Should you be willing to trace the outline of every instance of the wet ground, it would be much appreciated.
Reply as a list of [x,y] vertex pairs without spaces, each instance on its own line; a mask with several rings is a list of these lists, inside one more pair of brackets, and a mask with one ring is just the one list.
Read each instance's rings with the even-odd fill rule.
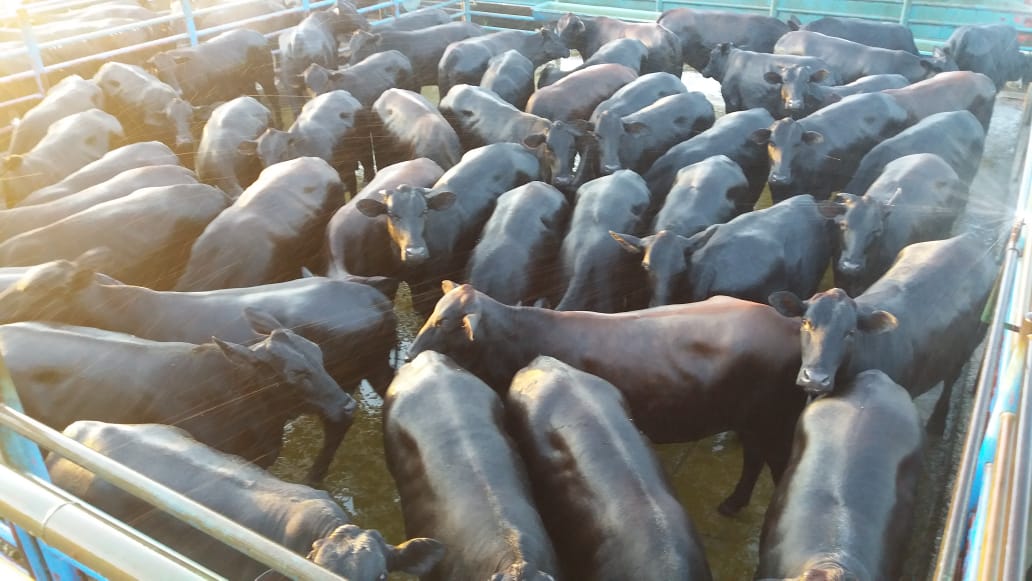
[[[751,505],[733,519],[719,515],[714,509],[736,482],[740,467],[740,446],[734,437],[726,434],[689,444],[660,446],[655,449],[684,507],[700,533],[716,580],[751,580],[757,560],[760,527],[772,489],[769,475],[762,476]],[[387,470],[383,450],[381,416],[382,400],[364,383],[360,393],[360,412],[338,455],[325,484],[328,491],[343,505],[359,526],[379,529],[390,542],[397,543],[406,538],[396,488]],[[907,579],[926,578],[925,568],[934,554],[943,512],[942,495],[948,492],[959,447],[960,426],[966,425],[974,369],[965,389],[957,389],[946,438],[929,441],[927,467],[921,495]],[[1000,225],[1009,222],[1010,174],[1021,114],[1022,94],[1013,90],[999,97],[982,166],[972,188],[972,210],[963,224]],[[300,481],[320,443],[321,432],[314,422],[304,417],[289,427],[284,455],[272,469],[278,476]],[[401,296],[396,307],[400,322],[399,337],[404,350],[421,325]],[[691,90],[704,91],[722,114],[723,108],[718,83],[687,70],[683,78]],[[926,419],[938,393],[938,389],[918,399]],[[391,579],[409,579],[407,575],[395,574]]]

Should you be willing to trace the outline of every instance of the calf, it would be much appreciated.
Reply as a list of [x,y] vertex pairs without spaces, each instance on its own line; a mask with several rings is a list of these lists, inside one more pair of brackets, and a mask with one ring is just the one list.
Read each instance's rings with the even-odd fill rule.
[[824,200],[831,193],[839,190],[850,181],[864,156],[880,142],[898,133],[908,125],[908,114],[892,98],[881,93],[853,95],[798,121],[788,118],[778,120],[767,129],[756,130],[749,138],[757,144],[767,146],[771,163],[768,182],[773,203],[782,201],[793,195],[807,193]]
[[892,267],[866,291],[854,299],[838,288],[822,292],[805,301],[788,292],[775,293],[770,298],[771,304],[787,317],[803,317],[800,336],[803,363],[797,378],[798,385],[813,396],[833,392],[837,385],[868,369],[880,369],[916,397],[943,381],[945,386],[929,422],[929,428],[940,431],[944,426],[952,386],[980,338],[978,331],[982,310],[991,290],[998,271],[991,249],[975,236],[968,234],[944,240],[912,244],[901,251]]
[[680,39],[684,63],[701,72],[707,65],[713,48],[722,43],[729,43],[744,50],[761,53],[771,53],[778,38],[789,31],[789,26],[780,20],[768,16],[720,11],[697,10],[689,8],[677,8],[663,11],[657,23],[671,31]]
[[536,67],[534,63],[516,49],[510,49],[491,58],[480,82],[480,86],[495,93],[503,100],[511,104],[519,110],[523,110],[534,91],[534,74]]
[[[783,113],[796,119],[803,118],[820,109],[837,102],[850,95],[885,91],[889,89],[897,89],[906,87],[910,83],[904,76],[895,74],[881,74],[866,76],[845,85],[831,86],[812,84],[807,86],[808,90],[804,96],[801,109],[787,110]],[[807,67],[795,70],[795,74],[807,74]],[[940,75],[948,75],[953,73],[940,73]]]
[[644,228],[644,215],[649,206],[650,198],[646,184],[637,174],[629,170],[621,170],[613,174],[590,181],[578,189],[573,213],[567,235],[563,238],[559,262],[564,292],[556,310],[587,310],[599,312],[615,312],[639,308],[640,297],[636,290],[640,285],[633,262],[609,241],[609,231],[638,232]]
[[41,101],[24,114],[18,123],[14,125],[8,150],[8,155],[28,153],[46,134],[50,126],[59,120],[70,115],[94,109],[103,109],[103,94],[98,86],[77,75],[69,75],[51,87]]
[[792,26],[799,21],[790,24],[794,30],[804,30],[823,34],[827,36],[841,38],[872,47],[894,50],[900,50],[916,55],[920,55],[915,43],[912,31],[907,27],[897,23],[885,22],[856,18],[843,18],[831,16],[824,16],[801,26]]
[[415,92],[399,89],[388,89],[373,104],[373,112],[378,122],[372,135],[378,167],[382,167],[421,157],[428,157],[446,170],[458,162],[462,154],[462,149],[456,132],[426,98]]
[[315,343],[330,356],[326,363],[326,370],[343,389],[353,392],[364,377],[381,393],[394,375],[388,357],[396,341],[395,332],[396,322],[390,299],[374,287],[347,279],[305,278],[277,284],[196,293],[162,292],[100,279],[89,263],[100,262],[94,250],[72,261],[60,260],[40,265],[22,275],[17,284],[0,293],[3,316],[0,323],[28,320],[51,321],[128,333],[144,339],[201,344],[213,336],[246,344],[256,340],[255,328],[266,334],[277,327],[289,328]]
[[415,89],[427,85],[437,85],[437,67],[447,47],[452,43],[483,34],[483,30],[479,25],[465,22],[452,22],[420,30],[408,31],[387,30],[375,33],[357,32],[350,41],[350,63],[354,65],[376,53],[396,50],[408,58],[415,76]]
[[59,182],[107,154],[113,145],[126,138],[122,126],[116,118],[98,109],[91,109],[65,117],[50,125],[45,136],[28,153],[8,155],[0,163],[0,193],[7,207],[17,205],[35,191]]
[[569,206],[564,195],[553,187],[543,182],[535,181],[511,190],[500,196],[469,261],[466,279],[471,285],[504,304],[530,304],[539,299],[555,300],[557,295],[557,276],[555,264],[569,212]]
[[22,206],[45,203],[63,198],[104,182],[127,170],[154,165],[178,165],[180,159],[165,145],[157,141],[146,142],[134,143],[117,148],[105,153],[98,159],[82,167],[56,183],[33,191],[21,200],[17,205]]
[[195,105],[213,105],[255,93],[256,85],[260,86],[276,126],[282,126],[278,93],[276,88],[273,55],[269,40],[259,32],[244,27],[224,32],[195,46],[180,47],[157,54],[147,62],[150,72],[180,93],[181,97]]
[[314,62],[304,73],[305,86],[316,96],[336,90],[345,90],[361,103],[363,109],[370,109],[376,100],[387,90],[394,88],[407,89],[411,90],[416,89],[413,67],[408,58],[396,49],[373,54],[359,62],[339,70],[329,70]]
[[431,349],[447,355],[501,392],[507,390],[514,375],[539,355],[550,356],[613,383],[627,399],[635,425],[655,443],[691,441],[728,430],[737,431],[743,444],[743,473],[733,494],[720,505],[723,513],[734,513],[747,504],[765,461],[777,481],[789,457],[793,424],[803,404],[803,394],[791,386],[799,359],[798,322],[786,319],[764,305],[721,296],[702,303],[617,314],[604,314],[504,306],[466,285],[453,288],[448,284],[448,291],[409,349],[410,357]]
[[[351,523],[346,513],[327,492],[279,480],[267,472],[241,462],[239,458],[213,450],[177,428],[153,424],[124,425],[79,420],[64,431],[66,436],[234,521],[352,581],[375,581],[386,578],[388,571],[401,571],[416,575],[425,574],[443,555],[446,549],[434,539],[416,538],[395,546],[386,542],[377,530],[364,530]],[[48,459],[48,470],[54,483],[119,520],[132,523],[136,529],[226,578],[251,579],[263,577],[268,567],[172,518],[71,462],[52,454]]]
[[554,63],[547,63],[539,72],[537,87],[541,89],[554,83],[572,73],[599,64],[619,64],[630,68],[640,75],[648,54],[648,48],[639,40],[632,38],[620,38],[609,41],[605,44],[589,58],[585,59],[575,68],[564,72]]
[[108,247],[111,251],[105,255],[101,271],[121,281],[158,290],[170,288],[183,271],[189,258],[189,247],[211,221],[230,204],[230,200],[222,191],[208,185],[187,183],[168,186],[142,188],[127,196],[102,203],[45,226],[12,237],[0,244],[0,264],[7,266],[34,265],[57,259],[75,259],[85,248]]
[[899,579],[905,561],[922,462],[923,437],[917,412],[904,389],[880,371],[868,370],[857,375],[837,392],[813,402],[804,410],[796,430],[793,451],[786,473],[776,489],[765,518],[760,541],[757,579]]
[[814,90],[813,86],[827,83],[834,84],[838,76],[829,71],[828,65],[819,58],[810,56],[778,55],[745,51],[734,47],[725,42],[713,49],[708,63],[702,71],[703,76],[713,78],[720,82],[726,113],[760,107],[764,108],[773,115],[779,115],[783,112],[790,114],[801,109],[806,95]]
[[947,238],[966,204],[968,186],[941,157],[929,153],[902,156],[886,164],[880,175],[862,196],[846,193],[837,194],[826,212],[834,216],[840,231],[834,268],[836,285],[854,297],[858,296],[889,269],[899,252],[912,243]]
[[842,82],[849,83],[867,75],[880,74],[902,74],[912,83],[930,77],[936,73],[956,69],[952,62],[938,55],[934,58],[922,57],[906,51],[872,47],[845,39],[829,36],[816,32],[801,30],[787,33],[777,41],[773,52],[777,54],[787,54],[818,57],[825,61],[838,75]]
[[296,278],[302,267],[313,263],[319,250],[319,234],[324,231],[331,216],[344,202],[341,184],[336,171],[320,158],[303,157],[269,166],[259,177],[234,203],[211,222],[193,244],[185,271],[175,286],[176,291],[196,291],[243,287],[287,281]]
[[530,113],[554,121],[586,120],[598,105],[615,94],[619,89],[638,78],[634,70],[619,64],[600,64],[572,73],[559,81],[535,92],[528,102],[526,110]]
[[553,59],[569,57],[569,49],[555,33],[550,30],[542,28],[534,32],[515,30],[501,31],[456,42],[448,46],[442,56],[438,65],[438,85],[441,93],[446,94],[452,86],[459,84],[478,84],[488,67],[490,59],[514,48],[532,62],[535,68]]
[[193,153],[194,141],[192,130],[195,112],[191,104],[180,97],[179,92],[138,66],[109,61],[101,66],[92,79],[103,90],[106,109],[114,114],[125,128],[126,138],[129,142],[148,140],[158,140],[168,145],[179,155],[189,156]]
[[620,169],[630,169],[642,174],[663,154],[672,146],[687,140],[712,127],[715,121],[714,108],[704,94],[697,92],[688,92],[665,97],[648,106],[623,117],[612,112],[603,112],[595,123],[594,132],[596,136],[600,153],[600,171],[602,175],[608,175]]
[[970,185],[979,168],[984,147],[985,134],[975,117],[965,110],[934,114],[924,120],[875,146],[865,155],[844,191],[861,194],[866,191],[891,161],[909,155],[921,153],[935,154],[946,162],[963,183]]
[[[449,548],[441,563],[420,578],[430,581],[461,581],[506,580],[549,581],[560,574],[554,550],[533,502],[525,470],[515,448],[505,431],[502,401],[487,385],[440,353],[425,353],[400,369],[386,396],[384,411],[384,440],[388,466],[398,489],[408,534],[433,536]],[[444,414],[426,414],[427,409],[446,410]]]
[[14,208],[0,211],[0,240],[4,240],[35,229],[46,226],[102,203],[125,197],[142,188],[198,183],[192,171],[177,165],[160,165],[158,166],[146,166],[125,171],[106,181],[69,196],[46,203]]
[[571,49],[576,49],[584,59],[589,59],[606,43],[619,38],[634,38],[641,41],[649,50],[642,72],[667,72],[679,77],[683,71],[683,63],[680,38],[661,24],[653,23],[629,23],[613,18],[602,16],[593,18],[577,16],[571,13],[565,13],[556,24],[555,29],[562,41]]
[[690,237],[712,225],[726,222],[738,215],[751,211],[757,202],[757,198],[750,196],[749,184],[740,166],[725,155],[715,155],[680,169],[662,207],[656,216],[649,232],[669,231],[685,237]]
[[256,179],[261,167],[259,161],[250,151],[250,145],[269,129],[272,116],[268,109],[252,97],[246,96],[236,98],[217,107],[205,125],[198,148],[195,163],[198,176],[203,182],[220,188],[235,199]]
[[592,124],[597,124],[600,116],[606,112],[610,112],[622,117],[636,112],[653,104],[662,98],[689,92],[679,78],[668,73],[660,72],[643,75],[632,81],[615,92],[612,96],[596,106],[589,119]]
[[996,90],[991,79],[985,75],[964,71],[940,73],[931,78],[906,87],[884,91],[909,112],[914,123],[933,114],[967,109],[982,123],[983,131],[987,132],[995,104]]
[[644,176],[652,194],[655,207],[661,207],[674,182],[677,173],[680,169],[715,155],[725,155],[741,167],[749,182],[750,198],[758,199],[766,184],[769,165],[763,146],[750,137],[756,131],[769,126],[774,120],[765,109],[757,108],[725,115],[716,121],[710,129],[671,148],[654,162]]
[[705,581],[712,579],[700,538],[677,499],[651,447],[632,422],[626,400],[612,384],[551,357],[540,356],[516,374],[505,401],[514,436],[525,459],[541,512],[564,566],[563,571],[569,579],[634,579],[664,581],[683,579]]
[[[723,224],[715,224],[689,238],[664,230],[643,239],[623,234],[612,235],[630,253],[642,256],[642,265],[647,269],[651,296],[650,307],[673,303],[701,301],[720,294],[761,303],[772,292],[798,289],[800,295],[811,294],[817,290],[831,258],[831,222],[819,212],[814,199],[807,194],[765,209],[743,214]],[[747,263],[749,268],[735,267]]]
[[266,467],[272,464],[281,449],[285,423],[304,413],[317,413],[323,420],[325,434],[319,465],[313,465],[308,477],[313,482],[321,479],[353,419],[356,402],[333,382],[322,366],[322,351],[314,344],[287,329],[277,329],[257,343],[245,346],[215,338],[204,344],[148,341],[125,334],[88,328],[28,322],[0,326],[0,347],[27,413],[55,429],[63,429],[76,420],[93,420],[117,423],[158,423],[181,427],[202,443]]
[[1002,88],[1008,80],[1025,79],[1029,77],[1028,57],[1021,52],[1016,28],[1005,24],[984,24],[980,25],[966,25],[955,28],[942,50],[946,56],[953,59],[960,70],[971,71],[984,74],[991,79],[998,90]]

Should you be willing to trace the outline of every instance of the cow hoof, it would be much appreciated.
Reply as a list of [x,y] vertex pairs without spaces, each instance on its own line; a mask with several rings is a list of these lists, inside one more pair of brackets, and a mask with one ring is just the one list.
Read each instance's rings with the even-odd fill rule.
[[718,505],[717,509],[720,514],[727,517],[732,517],[738,514],[744,506],[729,499],[727,499]]

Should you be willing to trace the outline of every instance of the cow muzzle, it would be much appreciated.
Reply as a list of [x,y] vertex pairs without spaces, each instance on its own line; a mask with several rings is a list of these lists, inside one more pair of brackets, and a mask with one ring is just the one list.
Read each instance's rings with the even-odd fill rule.
[[618,165],[614,164],[606,164],[601,166],[601,170],[604,175],[610,175],[620,170],[622,168]]
[[841,259],[838,263],[838,270],[844,274],[855,275],[860,273],[864,266],[862,262],[845,259]]
[[783,174],[777,174],[771,173],[768,180],[771,185],[778,185],[780,186],[789,185],[791,180],[790,176]]
[[810,395],[817,397],[829,393],[833,388],[832,376],[826,373],[822,373],[807,367],[802,367],[797,377],[797,385],[803,388],[804,391]]
[[404,248],[403,257],[403,262],[411,264],[420,264],[426,262],[429,258],[429,250],[424,246],[409,246]]

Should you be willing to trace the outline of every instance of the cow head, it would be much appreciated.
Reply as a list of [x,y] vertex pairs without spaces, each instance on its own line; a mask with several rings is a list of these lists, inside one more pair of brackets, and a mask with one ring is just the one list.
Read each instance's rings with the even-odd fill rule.
[[858,196],[847,193],[838,193],[831,202],[822,203],[819,207],[823,215],[833,218],[840,231],[840,256],[835,266],[835,271],[849,277],[855,277],[861,274],[865,267],[865,258],[869,250],[880,237],[883,231],[886,218],[890,215],[895,197],[887,202],[868,196]]
[[90,325],[93,319],[79,319],[84,315],[88,317],[93,309],[80,303],[80,299],[87,290],[98,283],[95,268],[109,262],[112,253],[106,248],[96,248],[85,252],[73,261],[59,260],[44,263],[31,268],[14,284],[0,292],[0,324],[30,320],[47,320],[78,324]]
[[215,343],[229,360],[240,366],[256,370],[254,377],[261,388],[276,386],[269,394],[269,408],[283,411],[285,416],[294,417],[293,411],[300,413],[313,413],[322,418],[324,426],[324,446],[307,476],[308,482],[319,482],[325,475],[335,452],[352,422],[357,405],[354,399],[340,387],[325,369],[322,350],[318,345],[288,329],[269,313],[248,307],[242,311],[254,332],[264,339],[247,347],[212,337]]
[[811,84],[822,84],[832,76],[827,69],[814,70],[812,66],[795,64],[779,67],[779,71],[769,71],[763,75],[766,82],[780,87],[781,104],[785,114],[794,119],[804,117],[807,113],[807,102],[813,99]]
[[633,139],[648,131],[648,126],[643,123],[625,123],[620,115],[615,110],[607,109],[596,120],[595,134],[597,138],[600,155],[600,175],[609,175],[625,167],[620,154],[624,139]]
[[317,96],[328,92],[337,88],[331,81],[340,71],[326,69],[317,63],[313,63],[306,69],[302,75],[303,83],[310,91],[313,96]]
[[182,95],[182,89],[178,79],[177,69],[181,65],[186,63],[190,58],[185,55],[174,55],[167,52],[161,52],[146,61],[146,70],[165,83],[174,89],[178,94]]
[[379,47],[381,35],[360,30],[353,34],[349,42],[350,64],[357,64],[369,56],[379,51]]
[[541,571],[526,561],[519,561],[509,566],[504,572],[498,573],[490,577],[488,581],[554,581],[554,577],[547,573]]
[[792,170],[794,160],[806,152],[806,148],[814,146],[823,142],[823,136],[817,132],[805,130],[803,126],[791,118],[784,118],[777,121],[768,129],[759,129],[749,137],[755,144],[767,146],[771,167],[768,180],[774,199],[783,199],[791,195],[794,181]]
[[395,546],[388,543],[377,530],[365,530],[350,523],[338,527],[325,537],[314,542],[307,558],[342,577],[354,581],[386,581],[389,572],[398,571],[417,576],[427,575],[445,555],[445,548],[440,542],[429,538],[416,538]]
[[185,100],[178,98],[173,98],[168,101],[162,109],[147,110],[144,115],[144,125],[156,134],[167,135],[168,143],[177,154],[192,153],[194,144],[194,139],[192,131],[194,126],[195,108]]
[[841,289],[834,288],[815,295],[805,302],[789,291],[774,292],[769,299],[770,304],[783,315],[789,317],[802,317],[801,328],[802,365],[797,378],[797,384],[810,394],[818,396],[833,392],[835,385],[835,378],[838,371],[849,363],[855,344],[856,333],[876,334],[890,331],[898,325],[895,315],[858,304]]
[[704,246],[716,231],[715,225],[688,238],[667,230],[662,230],[653,235],[640,239],[631,235],[608,232],[623,248],[633,254],[640,255],[642,259],[642,266],[647,273],[650,292],[649,308],[683,302],[687,282],[690,275],[691,255]]
[[439,211],[449,209],[454,203],[457,197],[454,193],[447,191],[434,192],[429,189],[402,184],[391,190],[381,190],[378,194],[378,198],[365,198],[356,201],[356,209],[364,215],[371,218],[385,215],[387,219],[387,227],[390,238],[400,254],[399,258],[402,263],[415,266],[426,261],[431,257],[424,236],[427,214],[431,211]]
[[238,147],[238,152],[247,155],[256,155],[264,168],[272,165],[299,157],[298,148],[301,139],[289,132],[269,127],[257,140],[244,140]]
[[712,78],[722,83],[727,68],[729,59],[734,49],[734,45],[729,42],[724,42],[716,45],[710,52],[710,56],[708,62],[701,72],[702,75],[707,78]]
[[566,47],[583,52],[586,46],[587,39],[585,22],[575,14],[567,12],[556,22],[555,31],[561,41]]
[[925,78],[930,78],[941,72],[945,72],[958,71],[959,69],[957,64],[949,54],[941,48],[938,47],[933,50],[933,56],[929,57],[920,57],[920,63],[926,72]]
[[542,178],[564,192],[575,188],[574,163],[577,153],[585,151],[595,138],[592,124],[582,120],[567,121],[555,121],[546,131],[527,136],[524,140],[524,145],[535,150],[542,164]]
[[476,341],[482,331],[483,303],[488,299],[468,284],[458,285],[450,281],[442,281],[442,288],[444,295],[437,303],[433,312],[423,326],[408,351],[409,361],[424,351],[431,350],[447,355],[460,365],[469,369],[469,364],[475,361]]
[[560,58],[566,58],[570,56],[570,50],[555,32],[546,28],[539,28],[532,36],[531,45],[526,52],[525,56],[534,63],[541,63]]
[[337,0],[335,9],[338,17],[334,25],[334,33],[338,35],[349,35],[357,30],[366,31],[371,30],[371,25],[365,17],[359,13],[354,5],[350,2],[346,0]]

